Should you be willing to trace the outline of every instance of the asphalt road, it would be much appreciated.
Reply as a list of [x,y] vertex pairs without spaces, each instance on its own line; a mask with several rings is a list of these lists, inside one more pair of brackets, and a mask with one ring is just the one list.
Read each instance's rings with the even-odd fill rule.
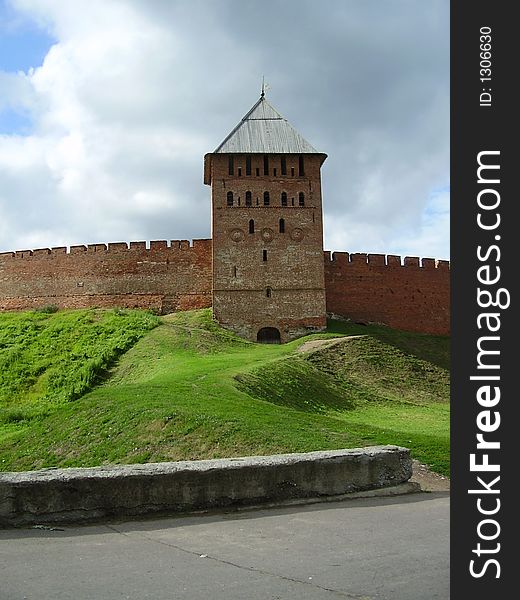
[[310,505],[66,528],[62,530],[34,529],[0,530],[0,600],[90,600],[143,599],[164,600],[323,600],[344,599],[369,600],[428,600],[449,598],[449,494],[443,492],[344,501]]

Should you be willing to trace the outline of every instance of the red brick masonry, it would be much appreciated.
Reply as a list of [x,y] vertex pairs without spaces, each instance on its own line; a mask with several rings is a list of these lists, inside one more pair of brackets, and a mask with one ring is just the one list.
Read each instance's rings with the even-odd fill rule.
[[[10,252],[0,254],[0,311],[31,309],[52,304],[61,308],[106,307],[148,308],[164,313],[212,306],[212,241],[207,239],[188,241],[151,241],[148,248],[145,242],[115,243]],[[435,334],[450,334],[450,274],[448,262],[424,258],[406,257],[403,262],[396,256],[338,253],[325,252],[325,278],[327,311],[359,321],[380,322],[395,328]]]
[[366,321],[382,323],[394,328],[431,334],[450,335],[450,273],[448,261],[439,261],[429,258],[405,257],[402,265],[401,257],[392,255],[335,253],[325,252],[325,275],[327,312],[345,316],[357,321]]

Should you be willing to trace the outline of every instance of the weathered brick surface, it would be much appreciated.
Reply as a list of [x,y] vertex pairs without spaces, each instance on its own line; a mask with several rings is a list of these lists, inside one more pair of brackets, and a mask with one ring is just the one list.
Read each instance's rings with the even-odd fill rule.
[[[0,310],[32,309],[50,304],[64,308],[101,307],[139,307],[165,312],[212,306],[212,279],[211,240],[194,240],[192,247],[187,241],[174,241],[169,248],[165,242],[152,242],[147,251],[145,242],[131,242],[128,249],[125,244],[94,244],[70,254],[66,248],[42,249],[0,254]],[[401,329],[438,334],[450,334],[450,271],[448,262],[425,258],[408,260],[393,256],[324,252],[325,291],[321,301],[326,303],[327,311],[359,321],[378,322]],[[264,287],[240,289],[253,272],[237,269],[237,278],[243,281],[229,292],[223,290],[217,295],[215,309],[219,313],[219,302],[232,307],[222,323],[249,338],[262,327],[270,326],[274,319],[283,314],[289,337],[322,326],[322,317],[311,315],[316,299],[316,290],[309,293],[293,288],[295,281],[285,278],[284,265],[270,262],[259,267],[271,270],[281,283],[288,282],[282,294],[273,288],[271,299],[266,298]],[[302,260],[300,274],[307,274],[309,282],[320,283]],[[309,211],[297,211],[300,225],[307,226]],[[302,307],[307,317],[290,318],[294,306]],[[217,267],[225,275],[233,266],[224,262]],[[243,219],[240,209],[225,208],[229,213]],[[252,240],[250,244],[256,252],[261,251],[260,244]],[[278,213],[275,209],[267,213],[274,223]],[[305,245],[299,245],[291,250],[300,255]],[[273,239],[271,245],[281,244],[281,240]],[[234,277],[228,276],[232,286]]]
[[402,265],[399,257],[388,256],[385,261],[382,255],[335,253],[325,252],[325,271],[327,311],[359,321],[378,322],[400,329],[435,334],[446,335],[450,334],[450,279],[449,262],[423,258],[421,267],[419,257],[405,257]]
[[166,312],[211,306],[211,240],[194,240],[192,245],[187,241],[172,241],[169,246],[166,241],[152,241],[148,250],[144,242],[118,243],[71,247],[69,251],[65,248],[44,249],[0,254],[0,310],[17,310],[53,304],[61,308],[73,308],[97,306],[107,307],[116,306],[154,309],[161,312]]
[[[287,173],[281,176],[281,155],[268,155],[269,175],[264,175],[264,155],[251,155],[251,175],[247,175],[245,155],[233,155],[234,175],[229,175],[227,154],[213,154],[207,164],[207,183],[211,182],[212,193],[213,269],[213,305],[215,318],[224,326],[251,340],[256,340],[258,331],[266,326],[280,330],[282,342],[311,331],[320,331],[326,324],[323,255],[321,187],[320,172],[323,155],[305,155],[305,175],[298,175],[298,155],[285,154]],[[264,205],[264,192],[269,192],[269,206]],[[282,192],[287,195],[287,206],[282,206]],[[228,193],[233,194],[233,205],[228,205]],[[251,206],[247,206],[246,195],[251,193]],[[304,205],[300,206],[299,194],[304,193]],[[250,221],[254,222],[254,231],[250,232]],[[283,218],[283,230],[279,224]]]

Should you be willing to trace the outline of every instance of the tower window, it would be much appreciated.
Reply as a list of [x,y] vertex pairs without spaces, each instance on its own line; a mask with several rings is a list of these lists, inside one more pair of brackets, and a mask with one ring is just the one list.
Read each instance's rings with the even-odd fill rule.
[[277,169],[275,168],[273,168],[273,176],[276,177],[277,175]]
[[262,256],[263,262],[267,262],[267,250],[264,249],[263,252]]
[[282,175],[286,175],[287,173],[287,167],[286,158],[287,157],[283,156],[281,158],[281,173]]
[[303,155],[300,155],[299,158],[299,176],[304,176],[304,159]]
[[229,155],[228,158],[228,174],[230,175],[234,175],[234,157],[233,155]]
[[291,176],[294,176],[295,175],[295,171],[294,167],[291,167]]
[[233,269],[233,275],[235,279],[237,276],[237,268],[235,265]]
[[279,233],[285,233],[285,220],[282,218],[280,218],[279,223]]
[[269,193],[267,190],[266,192],[264,192],[263,200],[264,206],[269,206],[270,202],[270,198]]
[[300,192],[298,196],[298,200],[299,206],[304,206],[305,204],[305,197],[303,192]]
[[264,155],[263,161],[264,165],[264,175],[268,175],[269,173],[269,159],[268,155]]
[[233,206],[233,192],[229,191],[227,194],[227,206]]
[[252,219],[250,220],[249,221],[249,232],[250,234],[254,234],[255,230],[254,220]]
[[242,176],[242,168],[240,167],[238,167],[238,175],[239,177]]
[[259,176],[260,174],[260,170],[257,166],[256,171],[256,176]]
[[271,298],[272,293],[272,289],[269,287],[267,287],[265,291],[266,296],[267,298]]
[[248,156],[246,158],[246,175],[251,175],[251,158],[252,157]]
[[245,202],[246,206],[251,206],[252,204],[252,196],[251,191],[247,191],[245,197]]
[[282,192],[281,197],[281,205],[285,207],[287,206],[287,194],[286,192]]

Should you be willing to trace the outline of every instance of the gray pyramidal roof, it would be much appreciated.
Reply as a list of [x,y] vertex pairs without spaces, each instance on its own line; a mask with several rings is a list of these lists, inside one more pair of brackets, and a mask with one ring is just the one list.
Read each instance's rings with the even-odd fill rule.
[[289,123],[282,115],[275,110],[262,94],[260,98],[239,123],[216,149],[213,153],[292,153],[299,154],[306,153],[321,154],[306,141]]

